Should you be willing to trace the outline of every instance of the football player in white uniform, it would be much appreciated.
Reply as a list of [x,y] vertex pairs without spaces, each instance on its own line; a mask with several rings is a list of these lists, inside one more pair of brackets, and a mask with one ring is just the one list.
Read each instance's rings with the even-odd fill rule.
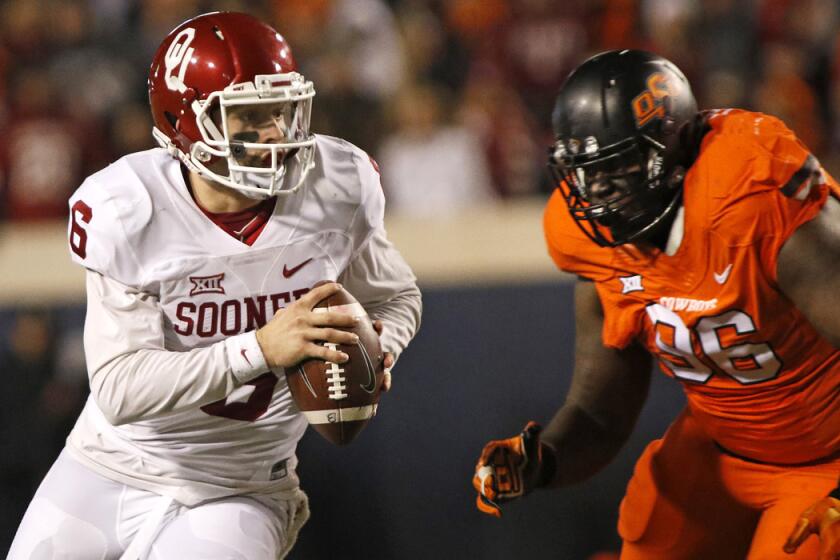
[[8,558],[118,559],[282,559],[309,513],[295,473],[295,448],[308,423],[293,404],[282,370],[310,356],[343,363],[348,356],[315,342],[353,343],[355,334],[335,328],[352,326],[356,318],[344,314],[311,312],[315,303],[338,290],[335,282],[313,287],[320,280],[340,281],[375,319],[389,368],[419,327],[421,300],[412,271],[386,237],[383,225],[384,200],[375,163],[363,151],[342,140],[308,132],[314,85],[298,73],[288,45],[274,29],[243,13],[209,13],[185,22],[170,33],[155,54],[149,78],[149,94],[159,148],[129,155],[88,178],[70,200],[69,242],[73,260],[86,268],[88,301],[84,340],[92,393],[63,451],[38,490],[23,519]]

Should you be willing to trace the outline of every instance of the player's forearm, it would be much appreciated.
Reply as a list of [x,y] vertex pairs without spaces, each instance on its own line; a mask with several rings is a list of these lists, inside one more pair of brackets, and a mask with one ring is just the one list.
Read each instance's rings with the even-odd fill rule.
[[570,390],[565,402],[543,433],[543,440],[555,450],[556,472],[550,484],[558,486],[575,483],[593,475],[610,462],[628,439],[646,399],[650,381],[651,357],[641,345],[634,343],[620,349],[605,346],[602,341],[603,319],[600,300],[594,283],[583,281],[577,283],[575,293],[576,326],[575,349],[575,367]]
[[268,370],[253,333],[233,337],[206,347],[184,352],[150,349],[142,349],[117,356],[90,373],[91,392],[98,406],[108,420],[115,425],[139,421],[160,415],[198,407],[222,399],[236,387]]
[[187,351],[169,347],[165,342],[162,312],[156,297],[129,287],[95,272],[87,272],[88,305],[85,326],[85,351],[92,395],[107,419],[114,424],[122,424],[202,405],[222,398],[234,388],[268,370],[254,332],[234,336],[211,345]]
[[556,487],[570,485],[587,479],[595,474],[612,461],[629,438],[630,430],[610,430],[573,403],[567,402],[555,415],[542,434],[542,440],[550,448],[543,451],[554,451],[554,472],[547,485]]
[[391,352],[396,360],[419,330],[422,312],[422,302],[420,292],[416,285],[412,286],[386,303],[367,307],[367,310],[373,320],[382,320],[384,327],[381,342],[384,351]]

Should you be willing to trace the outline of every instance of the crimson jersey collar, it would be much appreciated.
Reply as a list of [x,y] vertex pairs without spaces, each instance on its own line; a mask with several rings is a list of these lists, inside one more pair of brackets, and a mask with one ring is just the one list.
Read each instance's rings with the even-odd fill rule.
[[277,197],[271,197],[261,201],[254,206],[239,211],[215,213],[204,208],[195,197],[186,168],[181,163],[180,168],[186,186],[191,198],[202,213],[206,216],[216,225],[232,237],[250,246],[255,242],[264,228],[274,211]]

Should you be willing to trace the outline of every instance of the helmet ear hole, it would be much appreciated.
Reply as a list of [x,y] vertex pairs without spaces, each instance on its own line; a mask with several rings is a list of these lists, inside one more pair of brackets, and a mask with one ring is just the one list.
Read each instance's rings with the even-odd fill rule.
[[170,112],[165,110],[164,115],[167,121],[171,126],[174,130],[176,128],[177,122],[177,117],[176,117]]

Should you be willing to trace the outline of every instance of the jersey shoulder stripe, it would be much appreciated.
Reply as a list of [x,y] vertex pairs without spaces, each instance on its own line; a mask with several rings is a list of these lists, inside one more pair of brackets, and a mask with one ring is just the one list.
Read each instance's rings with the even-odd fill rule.
[[809,154],[806,160],[802,165],[781,188],[782,193],[788,197],[795,197],[807,181],[811,179],[820,172],[820,164],[814,156]]

